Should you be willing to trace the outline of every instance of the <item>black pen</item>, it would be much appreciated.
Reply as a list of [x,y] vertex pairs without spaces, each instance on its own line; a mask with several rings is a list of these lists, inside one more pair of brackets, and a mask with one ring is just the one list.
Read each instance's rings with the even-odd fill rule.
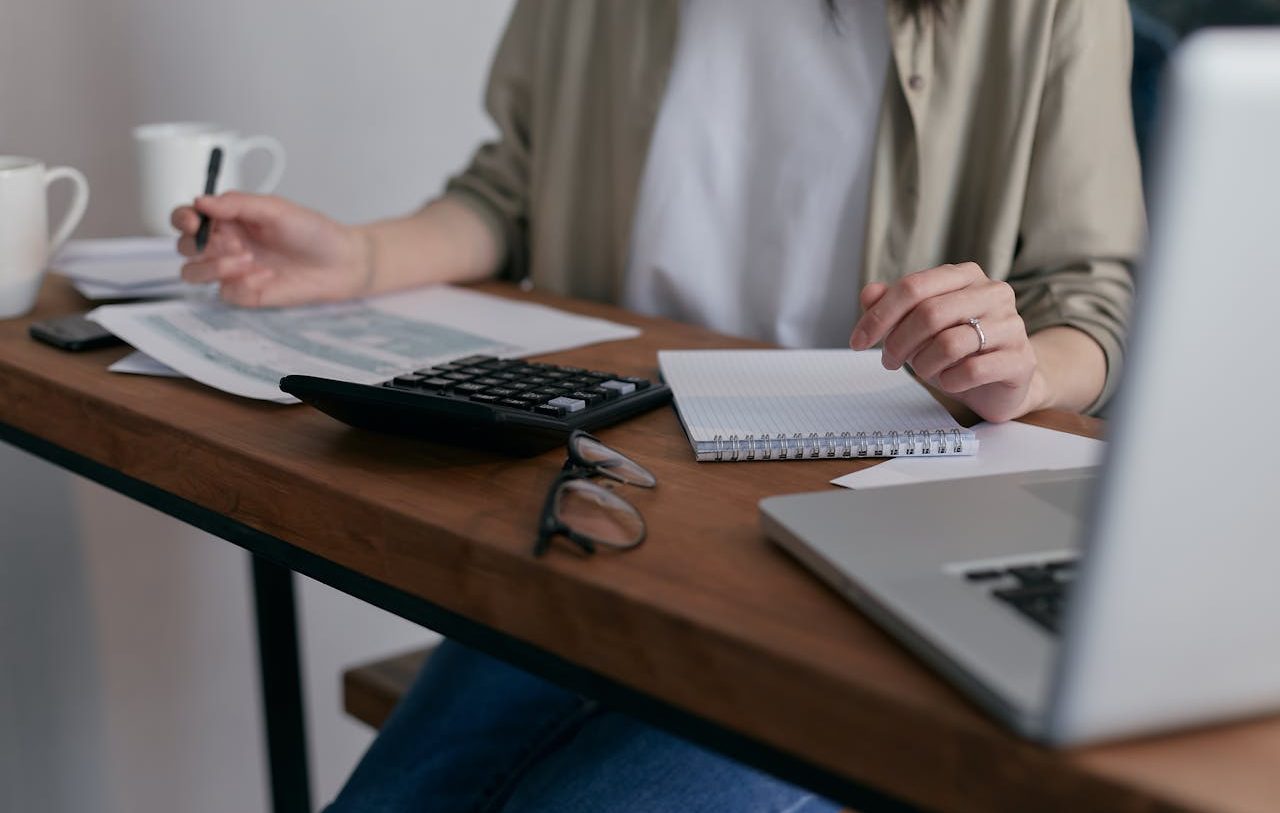
[[[221,164],[222,152],[221,147],[214,147],[210,154],[204,192],[206,196],[214,194]],[[195,237],[195,245],[197,252],[203,252],[207,244],[210,230],[211,222],[209,216],[201,212],[198,227]]]

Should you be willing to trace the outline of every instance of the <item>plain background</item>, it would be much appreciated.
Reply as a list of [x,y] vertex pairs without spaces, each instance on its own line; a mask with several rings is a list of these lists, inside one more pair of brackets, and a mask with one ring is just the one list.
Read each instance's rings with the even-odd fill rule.
[[[89,177],[92,199],[78,237],[139,234],[131,126],[156,121],[201,120],[277,136],[288,149],[289,165],[279,193],[351,222],[407,212],[433,195],[490,130],[480,105],[485,72],[512,0],[0,0],[0,151],[78,167]],[[266,810],[266,791],[246,553],[0,443],[0,811],[142,813]],[[317,804],[330,800],[372,736],[341,713],[339,677],[344,666],[422,645],[432,634],[305,579],[300,593],[314,792]],[[60,189],[51,206],[56,217],[65,199]]]

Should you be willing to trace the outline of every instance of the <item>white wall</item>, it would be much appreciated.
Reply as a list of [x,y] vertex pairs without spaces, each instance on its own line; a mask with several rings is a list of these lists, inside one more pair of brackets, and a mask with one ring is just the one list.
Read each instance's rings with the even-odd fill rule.
[[[281,138],[291,159],[280,193],[344,219],[363,220],[408,210],[433,193],[489,129],[479,106],[484,72],[512,0],[0,0],[0,153],[31,155],[84,169],[93,189],[81,236],[129,235],[139,230],[129,129],[135,124],[163,120],[211,120]],[[238,549],[0,444],[0,810],[128,813],[265,810],[266,800],[246,555]],[[313,582],[302,588],[303,641],[316,800],[330,799],[371,737],[367,730],[341,716],[338,677],[343,666],[421,644],[430,634]]]

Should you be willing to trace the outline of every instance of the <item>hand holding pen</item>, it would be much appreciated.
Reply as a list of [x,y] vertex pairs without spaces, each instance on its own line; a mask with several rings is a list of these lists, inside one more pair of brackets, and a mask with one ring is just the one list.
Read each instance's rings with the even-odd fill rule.
[[[360,295],[369,276],[370,252],[362,230],[336,222],[320,213],[278,197],[231,191],[216,195],[204,194],[191,205],[175,208],[170,220],[180,233],[177,250],[189,260],[182,268],[182,279],[195,284],[219,283],[221,298],[238,306],[275,306],[344,299]],[[211,155],[206,189],[214,189],[218,159]]]
[[[188,260],[181,271],[184,281],[200,284],[217,283],[222,300],[245,307],[273,307],[347,299],[430,283],[472,281],[493,275],[502,259],[503,248],[488,222],[469,205],[443,197],[409,216],[375,224],[381,228],[344,225],[323,214],[280,197],[233,191],[198,197],[192,205],[175,208],[170,221],[180,233],[177,248]],[[214,189],[215,159],[211,155],[207,188]]]

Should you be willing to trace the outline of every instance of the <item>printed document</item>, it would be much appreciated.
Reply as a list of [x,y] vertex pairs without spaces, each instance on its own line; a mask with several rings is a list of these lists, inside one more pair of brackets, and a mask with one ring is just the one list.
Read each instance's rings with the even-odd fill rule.
[[641,331],[625,325],[449,286],[438,286],[357,301],[278,309],[243,309],[205,298],[102,306],[87,316],[154,360],[197,381],[235,395],[292,404],[297,400],[279,390],[278,382],[284,375],[303,374],[361,383],[378,383],[403,373],[475,354],[514,357],[542,354],[605,341],[636,337]]

